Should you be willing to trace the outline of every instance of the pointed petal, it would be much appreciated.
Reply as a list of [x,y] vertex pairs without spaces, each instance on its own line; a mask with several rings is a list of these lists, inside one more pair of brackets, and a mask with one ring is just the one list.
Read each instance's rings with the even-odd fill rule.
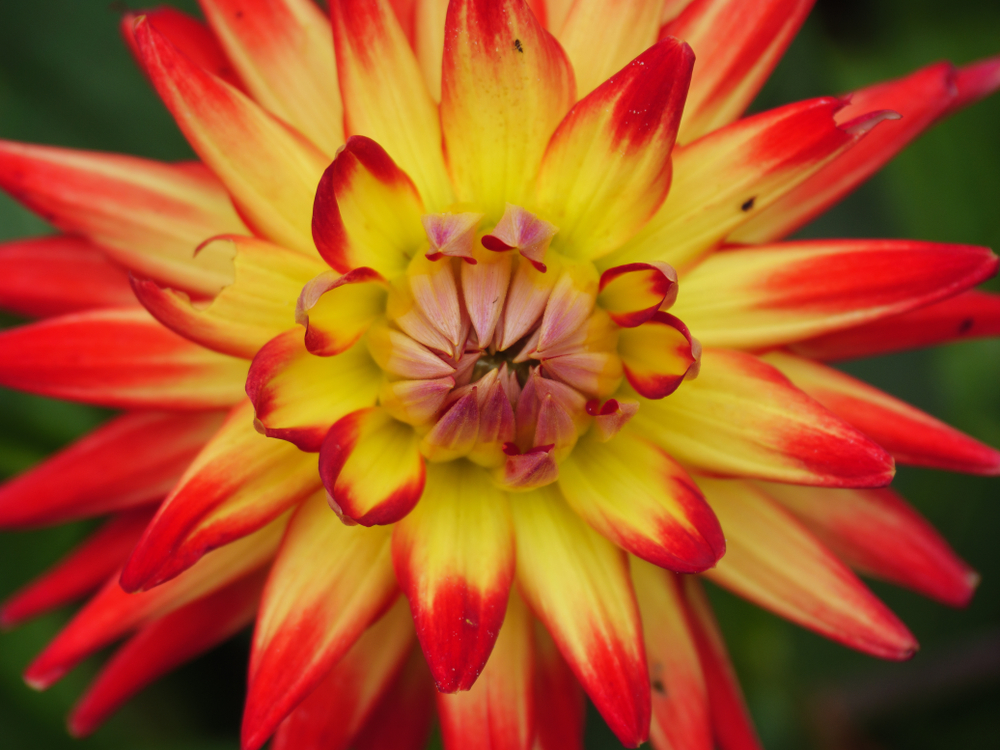
[[199,563],[180,576],[152,590],[138,594],[128,594],[122,590],[116,576],[112,577],[29,666],[23,675],[27,683],[37,689],[46,689],[60,679],[82,659],[144,624],[150,622],[214,592],[258,569],[270,560],[277,548],[287,520],[283,518],[247,537],[205,556]]
[[660,448],[627,429],[605,444],[587,435],[579,442],[571,455],[560,465],[559,488],[571,507],[600,533],[634,554],[659,566],[682,572],[699,572],[713,566],[725,551],[725,539],[714,515],[689,475]]
[[260,435],[254,428],[252,406],[245,402],[231,412],[224,425],[194,460],[161,506],[123,569],[120,582],[125,591],[147,590],[174,577],[194,564],[206,553],[255,532],[319,488],[315,456],[301,452],[290,444]]
[[715,253],[684,277],[684,296],[672,311],[694,329],[703,345],[755,349],[779,345],[910,310],[956,294],[995,274],[999,259],[987,248],[901,240],[819,240],[740,248]]
[[873,321],[866,324],[795,343],[792,348],[795,352],[812,358],[829,361],[857,358],[942,344],[960,340],[996,336],[1000,335],[1000,295],[976,290],[969,290],[952,298],[906,313]]
[[294,515],[266,585],[254,636],[249,669],[248,694],[243,720],[242,747],[246,750],[258,750],[292,710],[303,701],[367,628],[392,602],[397,592],[390,559],[390,538],[387,529],[343,525],[327,505],[325,490],[306,501]]
[[973,104],[990,95],[1000,90],[1000,54],[968,65],[958,69],[955,79],[955,86],[957,90],[957,95],[950,108],[950,112],[954,112],[961,108]]
[[246,391],[255,408],[256,419],[266,435],[290,441],[302,450],[316,452],[333,423],[350,412],[374,405],[382,374],[363,346],[356,346],[334,357],[319,357],[309,353],[304,344],[304,330],[297,327],[278,336],[261,349],[253,361],[246,382]]
[[828,97],[800,102],[748,117],[715,131],[673,153],[674,178],[668,198],[642,230],[619,251],[602,260],[602,268],[634,262],[664,261],[682,270],[716,246],[734,230],[858,142],[887,114],[883,112],[841,124],[834,116],[846,105],[844,100]]
[[618,351],[626,377],[635,390],[648,399],[661,399],[673,393],[685,379],[694,379],[700,372],[701,344],[691,336],[686,324],[670,313],[657,311],[650,319],[638,327],[626,329],[620,333]]
[[372,269],[361,267],[342,275],[328,271],[311,280],[303,287],[296,306],[295,315],[297,321],[306,327],[305,346],[313,354],[320,356],[330,356],[342,353],[355,344],[368,329],[373,322],[384,315],[388,291],[384,279]]
[[434,715],[434,700],[435,692],[432,679],[419,648],[413,648],[399,675],[370,715],[368,721],[354,740],[355,750],[425,750]]
[[8,629],[47,611],[79,599],[96,589],[118,570],[138,540],[152,516],[152,509],[138,509],[125,512],[111,519],[54,565],[11,596],[0,607],[0,627]]
[[530,263],[518,260],[516,269],[511,278],[504,310],[499,324],[503,330],[497,347],[501,351],[510,347],[528,333],[542,315],[554,286],[563,277],[559,269],[550,266],[547,272],[541,272]]
[[542,161],[537,186],[539,213],[560,228],[553,248],[572,257],[590,259],[608,254],[634,235],[662,204],[671,185],[671,153],[694,59],[689,47],[674,40],[665,40],[647,50],[576,105],[565,117],[550,141]]
[[511,505],[517,538],[519,590],[552,635],[565,659],[605,720],[626,747],[637,747],[647,737],[650,717],[650,691],[638,611],[623,552],[584,524],[552,487],[517,495]]
[[441,117],[443,144],[458,200],[476,203],[494,223],[501,217],[506,202],[522,205],[531,198],[534,180],[548,140],[575,99],[572,67],[556,40],[544,30],[523,0],[458,0],[449,4],[445,30],[442,74]]
[[511,275],[512,258],[507,254],[481,253],[479,261],[475,264],[462,263],[461,274],[464,302],[479,342],[492,342],[506,297]]
[[343,141],[343,112],[337,80],[329,21],[315,4],[307,0],[202,0],[201,7],[241,79],[256,102],[297,129],[327,154],[332,156]]
[[533,673],[534,664],[532,619],[521,597],[512,590],[503,625],[499,630],[493,654],[476,683],[469,690],[452,694],[438,693],[437,702],[444,750],[531,750],[534,736]]
[[423,492],[425,481],[424,461],[418,450],[419,438],[411,427],[395,420],[382,408],[376,407],[357,411],[347,415],[333,425],[323,443],[319,458],[320,475],[329,494],[341,513],[356,522],[366,526],[395,523],[411,511]]
[[713,733],[721,750],[763,750],[748,709],[720,630],[699,578],[692,576],[682,576],[681,582],[689,616],[689,621],[699,656],[707,690]]
[[711,580],[779,615],[843,644],[874,656],[895,660],[909,659],[919,647],[909,631],[849,570],[790,514],[758,490],[743,482],[699,479],[699,483],[727,534],[727,554],[714,569],[704,574]]
[[386,373],[399,378],[416,380],[446,378],[455,374],[455,369],[436,354],[401,332],[390,327],[383,320],[370,327],[365,343],[373,359]]
[[656,41],[663,0],[576,0],[569,9],[564,22],[559,28],[558,37],[572,63],[572,68],[576,77],[578,98],[584,97],[648,48]]
[[[192,460],[221,425],[225,413],[217,412],[186,414],[145,411],[116,417],[26,472],[0,485],[0,526],[7,528],[39,525],[90,517],[158,501],[170,491]],[[121,461],[122,455],[128,455],[129,461]]]
[[712,750],[713,742],[708,693],[679,578],[634,557],[630,561],[632,578],[640,608],[652,689],[653,716],[650,733],[651,743],[659,750]]
[[410,380],[384,381],[379,393],[378,403],[396,419],[414,426],[426,426],[435,418],[448,395],[455,387],[455,380],[450,377],[429,380]]
[[136,23],[135,36],[146,70],[160,95],[195,151],[225,185],[242,215],[257,233],[277,244],[308,254],[315,252],[309,229],[313,194],[328,161],[326,156],[299,134],[263,110],[241,93],[192,63],[148,22],[141,18]]
[[748,476],[793,483],[837,487],[860,487],[885,486],[895,474],[892,459],[884,450],[791,385],[779,371],[751,355],[725,350],[705,350],[700,375],[663,401],[643,401],[631,424],[680,461],[714,475]]
[[210,252],[194,261],[194,251],[206,238],[223,233],[248,233],[218,179],[199,164],[167,164],[134,157],[0,141],[0,186],[18,200],[68,234],[79,234],[102,246],[114,260],[140,274],[198,295],[212,295],[231,280],[231,264],[225,254]]
[[419,219],[424,214],[424,205],[411,179],[396,164],[379,144],[369,138],[357,135],[350,138],[324,173],[317,189],[312,218],[312,234],[319,252],[330,265],[344,273],[362,266],[371,267],[387,278],[393,278],[406,269],[410,257],[427,242]]
[[133,695],[169,671],[233,636],[251,623],[256,613],[264,578],[263,571],[258,571],[146,625],[113,655],[73,708],[68,720],[69,732],[78,739],[92,733]]
[[676,300],[678,291],[676,271],[664,262],[630,264],[610,268],[600,276],[598,304],[607,311],[616,324],[622,327],[635,327],[651,319],[657,310],[670,308]]
[[909,588],[950,606],[964,606],[968,604],[979,581],[979,575],[960,559],[930,523],[896,493],[890,490],[821,490],[777,484],[761,484],[763,490],[795,514],[812,533],[840,558],[859,572]]
[[464,463],[431,464],[427,471],[427,483],[422,500],[412,512],[395,526],[393,541],[393,558],[398,581],[410,601],[418,636],[439,691],[469,690],[492,652],[504,616],[514,570],[514,542],[507,498],[490,484],[487,474],[477,467]]
[[413,643],[413,624],[405,601],[399,600],[379,620],[366,630],[309,695],[288,716],[279,726],[271,746],[272,750],[304,750],[308,748],[321,748],[325,750],[346,750],[402,667]]
[[0,244],[0,308],[26,317],[48,317],[92,309],[135,306],[136,302],[124,270],[108,259],[104,251],[82,238],[67,236],[54,236],[20,240]]
[[[770,242],[790,234],[836,203],[875,173],[910,142],[940,119],[1000,87],[1000,66],[995,59],[957,70],[948,62],[935,63],[904,77],[870,86],[852,93],[850,102],[836,117],[841,122],[874,110],[889,109],[902,115],[900,120],[885,123],[850,151],[842,155],[739,228],[730,237],[731,241],[753,243]],[[981,79],[976,84],[977,73],[988,71],[991,61],[995,75],[991,82]],[[962,80],[968,81],[968,91],[963,92]]]
[[541,623],[535,620],[535,683],[534,687],[536,736],[535,750],[583,750],[583,742],[586,706],[585,696],[579,684],[549,633]]
[[143,310],[114,309],[92,311],[59,317],[9,330],[0,334],[0,385],[52,397],[119,408],[164,408],[184,410],[209,410],[232,405],[240,400],[247,365],[245,361],[210,351],[188,341],[163,327]]
[[757,0],[750,2],[735,0],[695,0],[674,20],[662,29],[659,37],[673,36],[690,44],[698,60],[678,137],[679,142],[686,144],[737,119],[751,102],[764,83],[805,20],[815,0]]
[[781,352],[772,352],[762,358],[777,368],[798,387],[836,415],[867,435],[893,455],[899,463],[991,476],[1000,475],[1000,452],[966,435],[923,412],[846,374],[812,361]]
[[343,98],[346,135],[366,135],[378,142],[398,165],[413,179],[428,210],[441,210],[454,201],[441,148],[442,139],[438,110],[428,93],[415,58],[387,0],[333,0],[330,4],[340,87]]
[[220,246],[233,258],[234,278],[207,306],[203,304],[194,305],[185,293],[163,288],[151,281],[133,278],[132,285],[135,295],[147,310],[162,324],[190,340],[218,352],[249,359],[271,339],[296,323],[289,304],[307,281],[323,271],[324,265],[318,260],[255,238],[231,235],[217,238],[206,244],[202,251]]

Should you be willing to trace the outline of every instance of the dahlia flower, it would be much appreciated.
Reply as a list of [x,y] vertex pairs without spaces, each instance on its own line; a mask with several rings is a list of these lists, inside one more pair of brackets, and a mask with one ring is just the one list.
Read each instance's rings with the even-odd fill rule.
[[41,320],[0,334],[0,385],[124,410],[93,433],[0,488],[0,523],[11,528],[108,515],[95,535],[3,606],[6,626],[97,591],[24,673],[30,686],[46,689],[89,654],[125,638],[69,717],[73,734],[87,735],[139,688],[255,622],[242,737],[243,748],[404,748],[422,747],[436,709],[445,748],[580,748],[585,693],[626,747],[650,740],[658,750],[759,746],[699,576],[847,646],[890,660],[911,657],[918,643],[851,569],[908,587],[953,606],[968,602],[978,577],[889,485],[897,462],[982,474],[1000,474],[1000,453],[824,363],[1000,331],[1000,298],[971,288],[997,271],[997,257],[986,248],[902,240],[782,240],[858,185],[932,122],[1000,88],[1000,57],[957,69],[944,62],[843,97],[822,97],[742,116],[808,13],[812,0],[331,0],[329,19],[309,0],[200,0],[208,25],[168,8],[126,15],[121,29],[136,58],[201,161],[176,164],[20,143],[0,143],[0,187],[64,232],[0,248],[0,303]]

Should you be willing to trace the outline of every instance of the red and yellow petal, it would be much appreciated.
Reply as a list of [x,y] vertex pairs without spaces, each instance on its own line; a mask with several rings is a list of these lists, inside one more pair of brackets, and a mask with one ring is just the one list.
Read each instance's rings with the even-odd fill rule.
[[213,295],[231,279],[231,263],[225,253],[211,251],[194,260],[195,249],[207,238],[221,233],[248,233],[221,184],[214,175],[198,163],[168,164],[127,156],[0,141],[0,187],[66,233],[83,235],[101,246],[116,261],[138,273],[200,296]]
[[225,185],[243,217],[257,233],[277,244],[308,254],[315,252],[310,231],[311,208],[316,187],[329,158],[295,131],[263,110],[246,96],[190,61],[146,20],[140,17],[135,25],[135,36],[146,70],[157,90],[195,151]]
[[417,507],[394,528],[393,559],[399,584],[409,599],[418,635],[439,692],[470,689],[490,656],[505,612],[514,571],[514,538],[506,496],[491,485],[486,473],[471,464],[463,462],[428,465],[425,491]]
[[380,144],[364,136],[356,135],[351,137],[325,172],[316,190],[312,221],[313,236],[320,253],[331,266],[344,273],[359,267],[369,267],[391,280],[404,271],[411,257],[428,242],[419,219],[424,212],[424,204],[412,180],[390,157]]
[[517,540],[519,590],[554,638],[567,662],[607,723],[626,747],[638,747],[648,736],[650,716],[650,690],[639,615],[624,553],[581,521],[552,487],[515,495],[511,503]]
[[911,658],[919,646],[904,624],[858,580],[855,575],[814,537],[789,513],[760,491],[743,482],[699,479],[699,483],[726,531],[728,552],[715,568],[705,574],[711,580],[779,615],[850,647],[881,658],[901,660]]
[[300,452],[295,446],[260,435],[254,428],[252,406],[245,402],[230,413],[225,424],[192,462],[176,486],[166,498],[126,563],[121,576],[121,586],[127,591],[147,590],[177,576],[211,550],[233,542],[268,524],[319,487],[315,456]]
[[354,740],[354,750],[425,750],[435,713],[434,709],[435,689],[422,654],[419,648],[414,648],[398,676],[369,716],[368,721]]
[[586,699],[582,689],[549,633],[540,622],[535,621],[535,660],[534,707],[536,737],[535,750],[582,750],[585,723]]
[[201,7],[238,75],[256,102],[297,129],[331,157],[343,142],[343,117],[329,22],[320,9],[309,0],[202,0]]
[[598,303],[608,313],[616,324],[622,327],[635,327],[649,320],[660,309],[666,310],[674,304],[678,291],[676,271],[664,262],[630,264],[609,268],[600,277]]
[[289,301],[294,298],[305,283],[325,269],[321,261],[256,238],[231,235],[217,238],[205,245],[200,252],[221,250],[233,257],[233,278],[207,306],[203,304],[194,305],[185,293],[159,287],[153,281],[134,279],[132,285],[136,296],[146,309],[164,325],[188,339],[218,352],[250,359],[270,340],[293,325],[295,320]]
[[913,407],[852,377],[814,361],[781,352],[772,352],[762,358],[778,369],[798,387],[833,413],[876,441],[900,463],[991,476],[1000,474],[1000,452],[968,436]]
[[701,344],[692,337],[688,328],[681,320],[669,313],[657,311],[649,320],[637,327],[622,330],[619,335],[618,351],[625,375],[632,387],[641,395],[649,399],[661,399],[675,392],[684,380],[697,377],[700,370]]
[[222,424],[225,412],[181,413],[143,411],[116,417],[26,472],[0,485],[0,526],[9,528],[66,522],[157,502],[168,494],[192,461]]
[[390,557],[390,535],[387,529],[344,525],[328,507],[324,490],[303,503],[293,517],[266,585],[254,635],[249,668],[248,695],[243,720],[242,747],[248,750],[259,750],[283,719],[318,686],[335,663],[354,645],[368,626],[390,605],[397,593]]
[[751,355],[727,350],[705,350],[700,376],[661,401],[643,401],[631,424],[684,464],[714,475],[756,477],[776,481],[832,487],[874,487],[887,485],[895,474],[892,459],[883,449],[797,389],[776,369]]
[[255,357],[246,380],[246,391],[255,407],[256,419],[266,435],[290,441],[302,450],[317,452],[332,424],[352,411],[374,405],[383,375],[364,347],[359,345],[333,357],[320,357],[309,353],[304,344],[304,330],[297,327],[280,335],[267,344]]
[[12,329],[0,334],[0,384],[32,393],[116,408],[162,408],[184,410],[208,410],[226,407],[239,402],[248,367],[245,361],[205,349],[166,329],[143,310],[109,309],[72,314]]
[[441,147],[442,140],[438,109],[428,93],[414,55],[387,0],[333,0],[330,5],[337,59],[337,69],[343,101],[346,135],[365,135],[378,142],[398,165],[412,178],[428,211],[440,211],[454,201]]
[[558,486],[570,507],[603,535],[639,557],[671,570],[688,573],[700,572],[714,565],[725,551],[725,539],[714,515],[689,475],[659,447],[627,430],[605,443],[589,436],[581,439],[570,456],[560,464]]
[[295,315],[297,322],[306,326],[304,345],[313,354],[319,356],[330,356],[342,353],[354,345],[364,334],[373,322],[384,315],[388,293],[387,285],[382,277],[371,268],[361,267],[342,275],[328,271],[311,280],[303,287],[296,306]]
[[998,258],[987,248],[902,240],[821,240],[778,244],[763,247],[735,248],[715,253],[683,277],[684,295],[672,311],[694,329],[705,346],[758,349],[792,342],[927,305],[965,290],[996,273]]
[[532,196],[534,179],[550,136],[575,100],[573,70],[560,45],[540,25],[524,0],[460,0],[450,3],[446,20],[442,74],[441,119],[445,154],[458,200],[473,202],[494,222],[500,219],[506,202],[524,205]]
[[395,523],[410,512],[423,493],[426,475],[423,457],[419,453],[419,437],[410,426],[394,419],[382,408],[374,407],[353,412],[337,421],[331,428],[322,445],[319,457],[319,472],[327,491],[341,514],[365,526]]
[[553,135],[542,160],[537,185],[537,202],[541,214],[560,229],[553,241],[553,249],[570,256],[589,259],[607,255],[633,236],[663,203],[671,184],[671,154],[694,60],[690,48],[674,39],[655,44],[572,108]]

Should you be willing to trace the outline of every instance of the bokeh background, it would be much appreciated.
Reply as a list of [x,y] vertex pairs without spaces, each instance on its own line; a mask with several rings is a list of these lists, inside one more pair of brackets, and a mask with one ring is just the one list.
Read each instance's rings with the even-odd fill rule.
[[[765,745],[770,749],[981,748],[1000,746],[1000,481],[902,467],[895,484],[984,577],[972,606],[957,612],[877,582],[871,586],[911,627],[923,646],[919,655],[906,665],[884,663],[837,646],[715,589],[710,591]],[[132,62],[116,31],[123,4],[97,0],[0,0],[0,137],[175,160],[193,156],[179,132]],[[64,610],[0,636],[0,747],[7,749],[235,750],[249,638],[245,633],[144,691],[92,738],[75,742],[64,731],[64,716],[102,660],[92,658],[46,694],[33,693],[20,679],[21,671],[71,614]],[[816,9],[753,108],[760,109],[815,95],[844,92],[946,58],[961,64],[1000,52],[1000,3],[991,0],[818,0]],[[1000,247],[1000,99],[999,95],[937,126],[842,204],[804,231],[805,236],[904,237]],[[995,446],[1000,444],[1000,340],[973,342],[848,364],[846,369]],[[0,477],[16,474],[107,418],[109,412],[0,390]],[[92,526],[83,524],[0,535],[0,596],[8,595],[68,550]],[[0,195],[0,240],[47,233],[46,224]],[[592,711],[588,723],[588,749],[620,747]],[[178,0],[174,5],[196,13],[194,0]],[[3,327],[20,321],[0,316]]]

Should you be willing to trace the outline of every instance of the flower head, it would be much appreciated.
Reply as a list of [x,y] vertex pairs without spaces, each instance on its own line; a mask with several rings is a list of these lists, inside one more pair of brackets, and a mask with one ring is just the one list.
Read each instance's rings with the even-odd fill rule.
[[[950,339],[958,316],[986,335],[1000,331],[996,298],[968,289],[997,271],[997,257],[985,248],[889,240],[780,241],[867,177],[931,120],[1000,88],[1000,61],[933,67],[845,98],[823,97],[740,118],[810,8],[808,0],[653,2],[478,0],[331,0],[329,22],[309,0],[202,0],[209,27],[169,9],[125,16],[124,36],[202,162],[176,165],[14,143],[0,143],[0,185],[68,234],[34,242],[36,257],[59,268],[14,308],[53,317],[0,335],[0,382],[11,387],[128,410],[87,438],[0,489],[0,521],[10,526],[113,513],[99,534],[2,610],[8,624],[107,582],[25,673],[30,684],[46,688],[91,652],[133,632],[77,706],[70,726],[84,735],[148,680],[255,621],[242,746],[283,748],[420,746],[435,695],[446,748],[468,747],[484,735],[492,748],[578,746],[584,691],[626,746],[693,747],[757,743],[697,573],[792,620],[869,654],[903,660],[918,647],[911,633],[848,569],[869,571],[953,604],[969,600],[977,578],[888,485],[897,461],[986,474],[1000,474],[1000,453],[821,361]],[[87,568],[87,585],[65,585],[67,566]],[[64,281],[77,274],[89,293],[66,299]]]

